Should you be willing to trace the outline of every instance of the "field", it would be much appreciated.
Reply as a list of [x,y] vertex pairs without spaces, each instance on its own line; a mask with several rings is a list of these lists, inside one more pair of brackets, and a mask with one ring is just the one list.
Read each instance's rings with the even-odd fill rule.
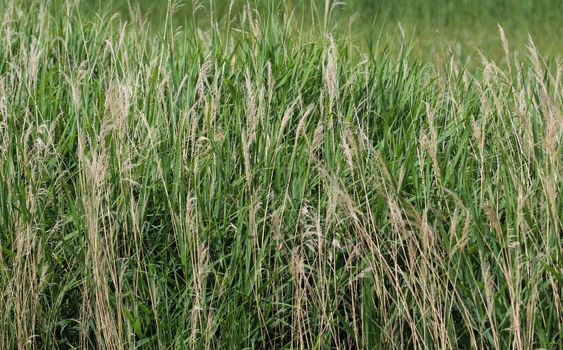
[[0,349],[489,349],[558,349],[563,343],[562,266],[563,162],[563,2],[555,0],[470,0],[286,1],[135,2],[0,0]]

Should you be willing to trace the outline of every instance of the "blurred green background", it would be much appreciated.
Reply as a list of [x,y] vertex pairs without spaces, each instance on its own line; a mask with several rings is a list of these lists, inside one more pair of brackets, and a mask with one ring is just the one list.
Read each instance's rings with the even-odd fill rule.
[[[353,36],[358,45],[371,45],[377,42],[382,46],[396,46],[403,36],[411,44],[414,53],[426,55],[451,51],[459,58],[466,60],[478,57],[476,48],[492,58],[503,57],[498,25],[503,26],[513,54],[525,54],[529,35],[543,54],[550,56],[560,56],[563,52],[563,0],[347,0],[328,2],[332,6],[330,31]],[[212,12],[215,20],[225,21],[230,8],[232,18],[240,18],[244,7],[248,4],[260,14],[276,12],[279,16],[292,17],[298,31],[308,31],[320,28],[326,5],[325,0],[291,0],[285,1],[263,0],[177,0],[172,2],[167,0],[96,0],[87,2],[90,11],[103,11],[118,12],[125,16],[129,15],[131,8],[139,9],[148,22],[158,27],[166,18],[167,9],[172,3],[174,10],[173,25],[205,30]],[[193,8],[199,8],[194,17]]]

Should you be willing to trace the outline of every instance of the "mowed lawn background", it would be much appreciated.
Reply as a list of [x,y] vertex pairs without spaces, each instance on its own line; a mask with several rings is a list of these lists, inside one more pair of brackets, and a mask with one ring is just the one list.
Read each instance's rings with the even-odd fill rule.
[[563,2],[555,0],[431,0],[273,1],[70,1],[0,0],[0,349],[445,349],[470,348],[557,349],[563,343],[561,289],[563,86]]

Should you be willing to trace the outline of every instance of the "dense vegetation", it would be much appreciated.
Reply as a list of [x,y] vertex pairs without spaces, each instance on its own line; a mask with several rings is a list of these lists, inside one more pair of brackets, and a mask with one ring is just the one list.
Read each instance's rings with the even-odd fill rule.
[[[563,342],[561,280],[563,94],[561,44],[557,40],[560,1],[535,1],[546,13],[530,12],[528,26],[544,21],[533,30],[553,37],[547,56],[531,41],[515,56],[501,27],[486,35],[499,49],[484,47],[470,70],[445,52],[437,58],[414,42],[384,40],[358,45],[344,15],[357,8],[380,12],[408,11],[385,0],[373,8],[352,0],[349,5],[315,2],[301,13],[270,4],[211,8],[206,2],[181,8],[174,2],[148,20],[142,6],[114,6],[57,0],[46,2],[1,0],[0,13],[0,349],[249,348],[516,348],[557,348]],[[435,7],[441,24],[452,2],[410,1],[428,15]],[[514,4],[514,22],[524,21],[530,1],[506,1]],[[459,9],[475,6],[461,0]],[[402,12],[395,18],[413,18]]]
[[[475,48],[485,51],[486,55],[500,60],[504,54],[498,36],[498,24],[503,27],[512,47],[511,54],[525,59],[528,39],[530,34],[541,52],[550,56],[563,54],[561,39],[563,35],[563,1],[557,0],[348,0],[344,1],[331,1],[331,19],[328,29],[334,34],[343,33],[351,37],[355,45],[367,49],[375,45],[397,50],[400,40],[414,41],[412,53],[429,61],[433,55],[447,55],[451,53],[465,64],[480,60]],[[174,5],[175,11],[170,20],[173,27],[182,26],[184,30],[202,29],[227,17],[229,13],[239,15],[246,5],[256,8],[260,14],[267,14],[270,9],[282,9],[294,19],[294,25],[283,29],[298,31],[301,35],[307,31],[323,28],[325,12],[325,0],[229,0],[209,1],[175,0]],[[84,3],[89,11],[118,13],[127,20],[131,8],[138,8],[148,19],[147,23],[158,29],[167,18],[167,7],[162,5],[166,0],[140,0],[129,2],[121,0],[105,1],[98,0]],[[194,17],[194,9],[199,10]]]

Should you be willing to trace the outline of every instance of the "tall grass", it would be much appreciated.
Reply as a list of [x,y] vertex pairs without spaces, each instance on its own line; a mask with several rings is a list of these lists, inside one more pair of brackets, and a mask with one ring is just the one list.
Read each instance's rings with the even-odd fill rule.
[[0,349],[103,348],[189,348],[556,348],[562,343],[561,252],[563,96],[560,58],[541,56],[530,38],[526,62],[514,57],[501,27],[504,63],[498,64],[483,55],[480,69],[469,71],[452,59],[435,62],[411,57],[406,44],[396,53],[359,49],[345,36],[331,34],[332,1],[321,12],[317,36],[298,35],[298,19],[282,11],[256,11],[249,5],[217,22],[209,8],[193,14],[209,16],[212,28],[180,29],[171,24],[176,5],[170,2],[164,24],[155,31],[133,6],[127,23],[109,12],[95,16],[80,10],[81,3],[57,1],[21,3],[4,0],[0,12]]
[[[551,56],[563,54],[563,47],[560,43],[563,32],[563,2],[559,0],[348,0],[332,2],[330,32],[350,34],[355,45],[366,47],[391,43],[388,48],[393,49],[403,36],[412,37],[417,42],[413,47],[413,55],[425,58],[450,52],[467,65],[480,58],[475,49],[486,50],[487,56],[500,60],[503,53],[496,35],[498,24],[504,28],[513,46],[513,54],[524,58],[526,54],[525,47],[530,33],[534,38],[535,44],[543,53]],[[314,31],[324,25],[325,0],[286,0],[282,2],[271,0],[221,0],[217,1],[201,0],[176,0],[174,16],[167,18],[167,7],[162,4],[166,1],[140,0],[130,2],[121,0],[105,1],[84,1],[82,5],[91,11],[103,9],[119,13],[125,18],[129,17],[131,7],[135,7],[146,16],[148,25],[158,27],[167,21],[188,29],[204,27],[216,22],[217,18],[224,18],[241,12],[249,3],[261,13],[268,13],[271,9],[282,8],[301,24],[298,28],[301,32]],[[209,16],[210,11],[204,10],[194,17],[194,9],[208,9],[212,7],[214,16]]]

